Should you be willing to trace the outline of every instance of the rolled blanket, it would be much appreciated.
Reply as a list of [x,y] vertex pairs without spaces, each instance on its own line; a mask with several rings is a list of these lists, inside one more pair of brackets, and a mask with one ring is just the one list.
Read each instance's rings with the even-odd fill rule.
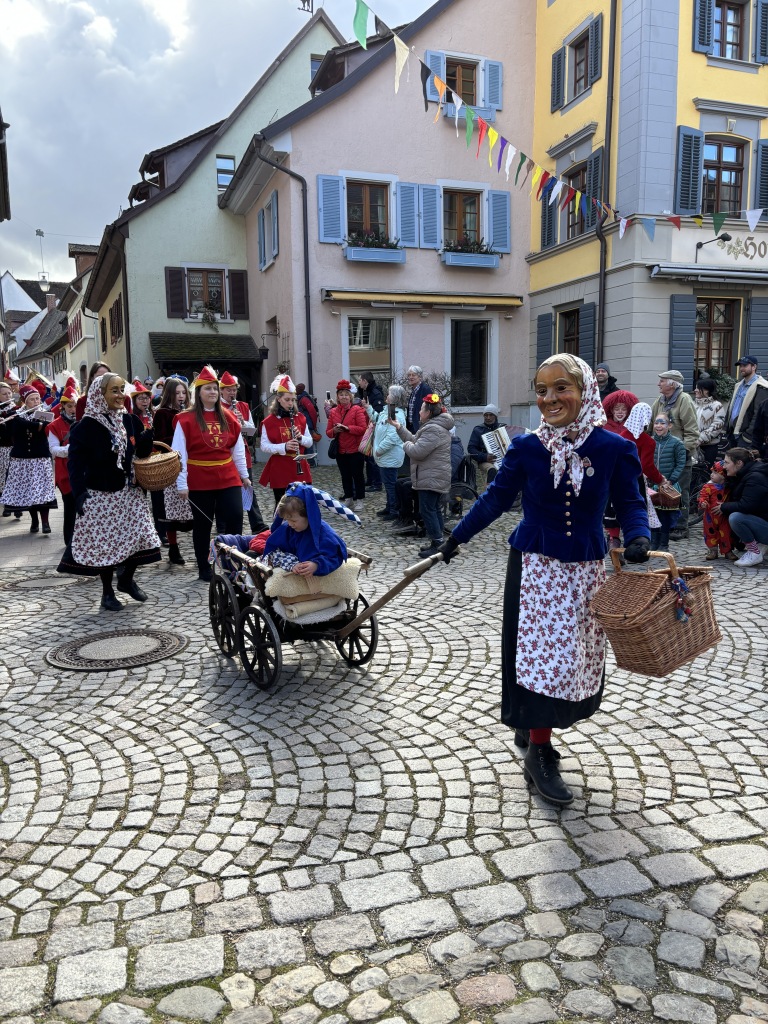
[[302,597],[306,595],[332,595],[337,598],[353,600],[359,596],[358,577],[362,563],[356,558],[350,558],[338,569],[328,575],[306,577],[275,568],[272,575],[266,584],[265,591],[268,597]]
[[274,602],[274,611],[286,620],[302,624],[308,624],[317,623],[328,620],[345,611],[347,602],[334,597],[325,597],[310,602],[306,602],[296,605],[284,605],[278,598]]

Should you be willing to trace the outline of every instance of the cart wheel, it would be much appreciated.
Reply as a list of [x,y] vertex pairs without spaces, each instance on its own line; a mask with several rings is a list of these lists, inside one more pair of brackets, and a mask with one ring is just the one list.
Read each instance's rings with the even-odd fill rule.
[[236,652],[236,634],[237,618],[239,610],[236,596],[233,587],[225,577],[214,573],[209,586],[209,609],[210,619],[216,643],[222,653],[227,657],[233,657]]
[[[346,662],[352,665],[362,665],[368,662],[373,656],[376,650],[378,642],[378,625],[375,614],[342,640],[335,640],[337,649]],[[364,597],[359,596],[354,605],[353,611],[355,616],[368,607],[369,603]]]
[[269,689],[277,679],[281,671],[282,665],[281,641],[274,623],[260,606],[253,604],[243,610],[238,620],[237,629],[237,645],[243,667],[250,680],[263,690]]

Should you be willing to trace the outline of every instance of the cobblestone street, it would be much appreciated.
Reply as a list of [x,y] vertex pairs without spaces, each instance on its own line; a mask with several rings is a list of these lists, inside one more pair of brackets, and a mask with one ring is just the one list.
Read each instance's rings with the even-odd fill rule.
[[[715,601],[724,638],[718,649],[660,681],[610,669],[600,714],[556,738],[565,780],[576,793],[574,805],[561,813],[528,794],[510,732],[498,723],[502,589],[511,516],[480,536],[451,567],[438,566],[381,611],[379,649],[370,665],[351,669],[330,643],[284,647],[283,675],[270,692],[260,692],[215,645],[208,617],[207,586],[196,580],[189,536],[182,539],[186,568],[162,563],[139,572],[150,599],[109,617],[99,611],[100,584],[54,574],[62,546],[58,512],[52,538],[30,537],[27,521],[0,520],[0,579],[4,624],[0,671],[0,1020],[5,1024],[63,1021],[126,1024],[178,1021],[295,1024],[365,1022],[534,1024],[552,1020],[685,1021],[691,1024],[745,1024],[768,1019],[768,976],[764,931],[768,902],[768,762],[765,616],[768,570],[713,563]],[[180,654],[137,668],[92,673],[54,669],[43,659],[52,646],[104,630],[136,627],[172,630],[189,640]],[[378,494],[363,514],[365,532],[331,517],[351,545],[375,557],[361,590],[370,601],[400,579],[404,567],[418,560],[414,539],[399,540],[377,521]],[[704,564],[699,536],[673,546],[681,563]]]

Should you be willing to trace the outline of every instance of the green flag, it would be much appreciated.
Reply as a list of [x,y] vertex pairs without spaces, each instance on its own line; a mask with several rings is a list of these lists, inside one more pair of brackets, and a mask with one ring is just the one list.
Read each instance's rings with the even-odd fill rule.
[[723,224],[727,217],[727,213],[713,213],[712,215],[715,234],[719,235]]
[[466,118],[466,141],[467,147],[469,147],[472,139],[475,111],[469,106],[465,105],[464,109]]
[[353,23],[354,34],[363,49],[367,49],[367,28],[369,9],[364,0],[356,0],[356,8]]

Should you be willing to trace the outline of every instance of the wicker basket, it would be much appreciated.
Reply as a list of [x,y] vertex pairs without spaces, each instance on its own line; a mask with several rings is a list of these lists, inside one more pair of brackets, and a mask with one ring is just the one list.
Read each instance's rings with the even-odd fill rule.
[[[722,638],[716,619],[710,586],[711,575],[706,569],[698,567],[677,567],[672,554],[652,551],[650,556],[666,558],[670,566],[666,570],[646,572],[622,572],[619,557],[621,549],[613,549],[610,554],[616,571],[600,588],[590,606],[607,635],[613,649],[618,667],[656,678],[664,677],[718,643]],[[676,595],[670,585],[670,579],[681,575],[689,589],[688,599],[692,612],[687,620],[678,620],[676,616]]]
[[[133,458],[133,465],[137,484],[146,490],[153,492],[163,490],[175,482],[181,471],[181,456],[166,444],[155,441],[151,456],[143,459]],[[153,449],[163,449],[157,452]]]

